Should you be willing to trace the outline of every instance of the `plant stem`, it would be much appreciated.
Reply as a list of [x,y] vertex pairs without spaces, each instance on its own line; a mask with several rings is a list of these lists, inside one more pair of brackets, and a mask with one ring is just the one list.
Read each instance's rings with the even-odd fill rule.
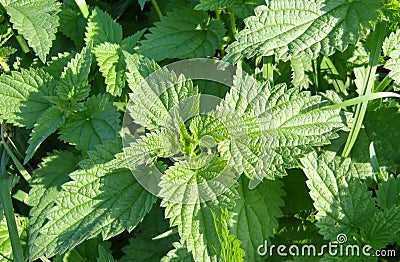
[[13,251],[14,261],[20,262],[24,262],[23,250],[19,238],[17,227],[13,210],[12,202],[10,194],[8,187],[7,178],[4,174],[0,174],[0,197],[3,207],[6,218],[9,234],[10,239]]
[[263,78],[269,81],[270,81],[271,84],[273,84],[273,56],[263,56],[263,65],[262,70]]
[[[367,69],[367,74],[364,80],[363,88],[361,94],[361,96],[369,94],[372,92],[372,88],[380,54],[383,41],[385,37],[386,23],[382,22],[378,22],[375,29],[375,32],[372,46],[374,47],[371,52],[369,59],[369,63]],[[348,157],[355,142],[357,138],[362,125],[368,104],[368,101],[358,104],[356,109],[355,116],[354,124],[347,139],[342,155],[344,157]]]
[[236,38],[237,32],[235,17],[234,12],[233,14],[232,10],[229,10],[229,14],[231,27],[232,35],[233,33],[234,38]]
[[75,0],[75,2],[78,6],[82,14],[85,19],[88,18],[89,14],[88,6],[87,5],[85,0]]
[[19,44],[21,48],[24,53],[28,53],[30,51],[29,47],[26,42],[24,38],[20,35],[15,35],[18,43],[19,43]]
[[15,155],[11,149],[6,142],[6,141],[4,138],[4,129],[3,131],[4,122],[0,122],[1,126],[1,142],[8,154],[12,159],[16,167],[20,173],[24,178],[26,181],[30,181],[31,180],[31,176],[28,171],[24,168],[22,164]]
[[161,20],[162,16],[163,16],[158,4],[156,0],[151,0],[152,4],[155,9],[157,14],[158,14],[158,15]]
[[392,80],[389,76],[389,75],[388,73],[382,81],[381,81],[377,87],[373,89],[373,92],[381,92],[385,90],[387,86],[389,86],[391,84]]

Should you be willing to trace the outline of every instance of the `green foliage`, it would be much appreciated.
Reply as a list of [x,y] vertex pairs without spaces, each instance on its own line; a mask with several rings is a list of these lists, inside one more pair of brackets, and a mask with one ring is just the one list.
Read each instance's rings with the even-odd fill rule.
[[167,16],[161,18],[160,22],[155,23],[155,27],[149,29],[151,33],[145,35],[145,39],[139,48],[138,52],[157,61],[169,58],[178,58],[183,59],[188,58],[211,57],[222,44],[222,40],[225,32],[226,31],[220,21],[208,18],[207,13],[187,8],[185,9],[177,9],[167,14]]
[[[0,251],[1,249],[0,258],[0,262],[5,262],[12,261],[13,259],[13,252],[8,230],[7,223],[5,217],[0,221]],[[26,244],[27,230],[27,218],[25,217],[16,216],[18,231],[21,241],[25,242]]]
[[[381,261],[374,257],[354,257],[332,256],[327,252],[317,257],[286,256],[257,254],[266,240],[269,246],[314,244],[317,248],[338,240],[339,233],[347,236],[346,244],[372,247],[371,252],[381,249],[400,251],[400,182],[399,177],[400,149],[399,102],[395,99],[400,85],[399,4],[397,0],[380,1],[368,0],[267,0],[189,0],[88,1],[2,0],[0,7],[0,123],[1,131],[0,150],[0,261],[37,260],[60,262],[78,261],[283,261]],[[192,58],[207,58],[213,67],[202,68],[192,60],[182,68],[173,63]],[[350,151],[346,143],[349,132],[354,145]],[[212,80],[220,71],[226,74],[216,82]],[[14,213],[17,227],[11,224]],[[4,198],[10,193],[14,201]],[[219,60],[235,63],[235,67]]]
[[375,11],[383,5],[378,1],[371,0],[365,1],[348,1],[344,0],[335,2],[322,0],[316,1],[287,1],[274,0],[268,1],[267,5],[255,8],[255,15],[246,19],[245,22],[248,28],[240,32],[236,41],[227,49],[228,55],[224,60],[235,63],[244,57],[252,57],[258,54],[265,56],[274,55],[280,59],[285,59],[295,57],[307,56],[311,58],[315,58],[320,54],[328,56],[332,54],[337,50],[344,51],[349,44],[355,44],[362,34],[363,27],[368,27],[369,21],[377,19],[378,13]]
[[13,24],[13,28],[17,30],[28,42],[29,46],[32,47],[35,52],[44,64],[46,61],[46,57],[49,53],[52,45],[52,41],[56,39],[55,35],[58,29],[59,23],[59,19],[57,14],[60,10],[60,3],[55,0],[47,1],[49,0],[5,0],[1,2],[10,18],[10,22]]

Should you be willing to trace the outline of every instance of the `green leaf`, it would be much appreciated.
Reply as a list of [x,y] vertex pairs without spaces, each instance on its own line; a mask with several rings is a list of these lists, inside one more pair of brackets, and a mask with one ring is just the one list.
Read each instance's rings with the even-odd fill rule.
[[243,175],[238,181],[239,185],[238,190],[239,196],[232,211],[235,215],[233,217],[234,221],[231,225],[231,232],[242,242],[241,246],[245,252],[245,261],[265,261],[262,257],[257,254],[257,247],[263,244],[265,240],[270,239],[274,234],[274,230],[278,228],[278,223],[277,219],[283,215],[280,209],[284,204],[282,197],[286,194],[282,189],[283,184],[279,181],[266,180],[255,188],[251,190],[248,189],[249,180]]
[[92,12],[90,16],[86,27],[85,40],[86,46],[92,41],[94,47],[102,43],[108,42],[113,43],[120,43],[123,37],[122,33],[122,29],[121,25],[117,23],[113,20],[109,14],[103,11],[97,7],[95,7]]
[[394,243],[398,238],[397,234],[400,229],[400,206],[394,206],[375,213],[369,223],[363,226],[361,230],[361,234],[364,238],[363,240],[370,245],[375,249],[380,249],[386,247],[390,243]]
[[397,108],[387,108],[383,107],[373,111],[367,111],[363,123],[365,128],[361,130],[360,135],[352,151],[352,157],[355,161],[362,162],[370,162],[370,157],[368,154],[371,142],[373,142],[376,155],[379,166],[393,172],[395,172],[400,161],[400,147],[393,141],[399,141],[400,137],[400,133],[398,131],[400,127],[400,114]]
[[123,250],[125,254],[122,258],[117,261],[122,262],[145,261],[154,262],[159,262],[164,255],[169,251],[171,247],[169,243],[143,238],[145,237],[134,237],[129,239],[129,245],[124,247]]
[[[6,262],[13,261],[13,256],[12,254],[13,252],[8,229],[6,219],[5,217],[2,217],[0,221],[0,262]],[[20,237],[20,240],[24,245],[26,240],[27,234],[27,226],[28,222],[27,218],[19,216],[14,217],[16,220],[18,233]]]
[[88,83],[88,76],[90,71],[91,63],[91,47],[86,47],[82,49],[81,53],[77,53],[73,59],[68,63],[61,75],[60,81],[58,82],[57,89],[57,94],[61,99],[65,100],[80,101],[84,99],[88,96],[90,91],[90,87]]
[[146,2],[146,0],[138,0],[138,2],[142,10],[143,10],[144,6]]
[[400,177],[394,177],[392,174],[388,179],[387,181],[383,181],[379,186],[379,188],[377,192],[376,191],[377,199],[377,203],[381,208],[385,209],[389,209],[393,207],[394,206],[400,206]]
[[164,217],[164,209],[159,206],[155,205],[150,212],[138,226],[133,233],[134,236],[129,239],[129,244],[121,249],[126,254],[118,260],[119,262],[142,261],[150,261],[159,262],[164,255],[173,247],[171,243],[178,240],[177,234],[174,234],[158,238],[159,235],[169,231],[169,222]]
[[211,201],[200,203],[198,202],[194,204],[186,204],[170,202],[163,200],[162,202],[162,206],[166,207],[165,216],[170,219],[171,227],[178,226],[178,231],[181,238],[185,243],[188,251],[192,253],[195,261],[218,261],[218,253],[221,249],[217,232],[215,227],[211,226],[215,223],[214,216],[221,218],[221,203],[218,201]]
[[138,52],[154,60],[159,61],[168,58],[178,58],[183,59],[187,58],[208,57],[212,57],[216,51],[222,44],[225,30],[221,21],[215,20],[210,20],[206,12],[198,11],[186,8],[176,9],[161,18],[161,21],[155,23],[155,27],[149,29],[151,33],[145,35],[146,40],[143,40],[141,46],[139,46]]
[[59,132],[60,136],[60,139],[75,145],[80,150],[86,151],[95,149],[95,145],[104,144],[117,138],[120,127],[120,116],[115,106],[113,106],[112,101],[108,95],[99,95],[88,98],[84,104],[85,110],[76,112],[65,120],[65,124],[61,127]]
[[312,60],[307,57],[295,57],[290,60],[291,67],[292,69],[292,85],[301,89],[308,89],[308,88],[311,83],[311,81],[307,73],[312,71]]
[[115,159],[103,164],[99,164],[87,169],[79,170],[69,174],[73,181],[67,183],[62,186],[62,190],[55,201],[56,205],[46,214],[48,221],[40,230],[40,234],[35,241],[42,244],[31,252],[30,256],[32,260],[44,255],[50,257],[56,254],[60,254],[101,233],[103,239],[108,239],[126,230],[131,231],[143,218],[150,210],[156,198],[143,189],[134,178],[125,161],[123,154],[118,154]]
[[317,1],[307,0],[300,1],[278,0],[270,0],[263,6],[256,7],[254,16],[245,19],[246,28],[239,33],[235,42],[229,46],[227,50],[228,54],[224,60],[234,63],[245,57],[249,58],[259,54],[266,56],[274,55],[279,59],[307,56],[312,59],[321,54],[327,56],[331,55],[337,50],[342,51],[346,49],[349,44],[355,44],[362,35],[364,27],[369,27],[369,21],[375,21],[378,15],[376,11],[382,6],[382,2],[373,0],[359,0],[349,1],[345,0],[333,1],[321,0]]
[[28,142],[29,145],[26,151],[26,155],[24,161],[24,165],[31,159],[33,155],[39,147],[42,142],[50,135],[53,133],[60,127],[64,124],[66,115],[66,111],[56,106],[52,106],[45,111],[37,121],[32,131],[31,136]]
[[69,2],[64,2],[61,8],[61,12],[59,13],[60,21],[60,25],[59,29],[61,33],[70,38],[74,43],[76,48],[79,49],[83,48],[84,42],[85,32],[87,21],[82,15],[82,14],[75,2],[76,1],[67,1]]
[[56,38],[55,35],[57,31],[59,23],[58,13],[60,12],[60,3],[55,0],[4,0],[2,3],[10,17],[10,20],[16,30],[27,40],[30,47],[32,47],[35,52],[44,64],[46,61],[46,57],[48,54],[52,45],[52,41]]
[[314,202],[314,207],[318,212],[315,217],[318,221],[316,225],[320,228],[319,232],[323,235],[325,239],[335,240],[338,234],[342,233],[347,235],[348,239],[350,239],[357,234],[357,229],[365,226],[374,215],[375,211],[375,202],[370,191],[369,192],[367,186],[361,179],[362,175],[350,161],[349,159],[342,159],[338,157],[331,161],[323,154],[318,157],[316,153],[311,153],[301,159],[303,170],[308,179],[307,184],[310,190],[310,195]]
[[400,51],[398,47],[400,43],[400,30],[395,31],[397,32],[392,32],[385,40],[382,47],[385,55],[386,56],[390,57],[390,59],[385,63],[384,67],[389,70],[390,70],[389,75],[397,84],[400,84],[400,65],[399,67],[400,59]]
[[127,66],[122,53],[122,50],[132,53],[134,52],[134,48],[138,40],[143,36],[144,30],[138,32],[133,35],[122,40],[120,45],[107,42],[100,44],[93,49],[93,53],[95,54],[98,66],[100,71],[105,79],[106,86],[106,91],[110,93],[115,96],[119,96],[122,94],[122,90],[125,86],[126,76],[126,68]]
[[[136,86],[132,86],[132,80],[130,80],[128,75],[128,82],[133,92],[130,97],[130,103],[127,109],[136,124],[140,124],[150,130],[152,130],[166,125],[166,121],[171,116],[169,111],[178,106],[182,100],[198,95],[198,88],[194,86],[191,80],[186,80],[182,74],[178,78],[173,71],[170,71],[164,68],[159,70],[155,74],[150,76],[145,82],[141,82]],[[138,73],[129,68],[131,77]]]
[[54,95],[54,88],[48,84],[52,79],[50,75],[39,69],[30,69],[29,71],[25,69],[21,69],[21,72],[12,71],[10,75],[2,74],[0,77],[0,113],[4,119],[11,123],[29,128],[33,127],[37,120],[46,109],[50,107],[50,102],[44,97],[48,95]]
[[177,242],[175,242],[174,244],[173,242],[174,249],[173,249],[167,253],[167,255],[161,259],[161,262],[194,262],[192,254],[189,252],[187,250],[181,243]]
[[61,185],[70,180],[68,174],[72,172],[77,168],[79,159],[72,153],[69,151],[56,151],[44,158],[42,163],[39,164],[39,168],[33,171],[33,178],[30,184],[32,188],[29,193],[28,203],[31,207],[29,218],[29,247],[30,253],[41,247],[41,243],[35,241],[39,234],[40,230],[47,220],[46,213],[53,207],[61,189]]
[[200,0],[200,3],[197,5],[195,7],[196,10],[202,10],[206,11],[209,10],[213,10],[222,9],[226,7],[234,4],[238,2],[238,0]]
[[141,85],[149,75],[154,72],[160,68],[156,62],[140,55],[134,54],[133,55],[128,52],[123,51],[124,58],[127,66],[127,73],[126,71],[127,81],[129,86],[132,91],[137,89],[137,86]]
[[297,160],[304,154],[311,151],[313,146],[319,146],[327,144],[336,137],[336,132],[339,128],[343,128],[346,123],[346,116],[339,110],[322,110],[329,101],[325,101],[319,96],[311,96],[309,92],[301,92],[296,88],[288,89],[285,85],[281,84],[271,87],[268,82],[264,83],[258,83],[252,78],[238,73],[234,79],[234,86],[225,98],[217,110],[217,117],[222,119],[232,138],[230,142],[230,151],[239,172],[244,172],[248,177],[260,180],[264,177],[271,178],[287,174],[283,168],[293,168],[298,167]]

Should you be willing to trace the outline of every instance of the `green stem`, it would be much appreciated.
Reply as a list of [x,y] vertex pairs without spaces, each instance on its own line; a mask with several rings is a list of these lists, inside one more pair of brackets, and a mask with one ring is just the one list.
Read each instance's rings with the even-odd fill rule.
[[156,0],[151,0],[152,4],[155,9],[157,14],[158,14],[158,15],[161,20],[162,16],[163,16],[158,4]]
[[[385,90],[387,86],[389,86],[391,84],[392,80],[389,76],[389,75],[388,73],[382,81],[381,81],[377,87],[373,89],[373,92],[381,92]],[[387,91],[389,91],[388,89]]]
[[1,126],[1,142],[8,154],[10,156],[19,172],[23,176],[25,180],[29,182],[31,180],[31,176],[28,171],[24,168],[22,164],[15,155],[10,147],[9,147],[4,138],[4,129],[3,131],[4,122],[0,122]]
[[235,17],[234,12],[233,14],[232,10],[229,10],[229,14],[231,27],[232,35],[233,33],[234,38],[236,38],[237,32]]
[[348,95],[347,91],[343,82],[341,79],[338,79],[339,75],[339,73],[336,67],[332,61],[329,57],[324,57],[323,60],[326,64],[328,67],[330,71],[333,76],[333,85],[335,88],[337,92],[341,91],[344,95]]
[[21,48],[24,53],[28,53],[30,51],[29,47],[26,42],[24,38],[20,35],[16,35],[17,42],[18,42]]
[[11,197],[8,187],[8,179],[3,172],[0,175],[0,199],[3,206],[4,212],[6,218],[9,234],[10,239],[13,251],[14,261],[19,262],[24,262],[23,250],[20,241],[14,214]]
[[216,19],[218,20],[222,19],[220,18],[221,10],[217,9],[218,10],[215,10]]
[[89,15],[89,12],[88,5],[87,5],[85,0],[75,0],[75,1],[79,8],[84,18],[87,19]]
[[[362,89],[361,96],[369,94],[372,92],[372,88],[380,54],[383,41],[385,37],[386,25],[384,22],[379,22],[376,26],[373,42],[372,46],[374,47],[370,54],[368,67],[367,68],[367,74]],[[342,155],[344,157],[348,157],[355,143],[362,125],[368,104],[368,102],[363,102],[357,105],[355,116],[354,124],[347,139]]]
[[271,84],[273,84],[273,56],[264,56],[263,59],[263,65],[262,70],[263,78],[269,81],[270,81]]

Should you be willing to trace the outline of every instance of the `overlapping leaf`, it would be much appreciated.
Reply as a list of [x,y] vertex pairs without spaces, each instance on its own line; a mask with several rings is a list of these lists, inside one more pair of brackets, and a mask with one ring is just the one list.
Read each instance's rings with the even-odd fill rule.
[[106,144],[108,142],[114,140],[118,137],[118,132],[120,128],[120,121],[119,119],[120,115],[117,111],[117,107],[113,106],[111,98],[105,94],[91,97],[85,101],[84,105],[85,109],[77,112],[66,119],[65,124],[60,129],[60,139],[75,145],[78,149],[86,151],[94,150],[96,145]]
[[39,230],[39,234],[35,240],[36,245],[30,255],[33,260],[42,255],[52,256],[56,254],[60,254],[72,248],[85,240],[100,234],[107,239],[120,233],[124,230],[131,231],[143,218],[153,205],[155,198],[142,188],[134,178],[130,170],[125,168],[126,164],[124,157],[121,153],[114,159],[106,163],[95,165],[87,169],[79,170],[69,175],[73,181],[64,184],[55,202],[56,204],[52,209],[46,212],[47,223]]
[[46,61],[46,57],[48,54],[52,45],[52,41],[56,38],[55,35],[57,31],[59,24],[58,12],[60,11],[60,3],[55,0],[6,0],[1,1],[9,16],[14,28],[27,40],[30,47],[32,48],[44,64]]
[[345,0],[335,1],[318,0],[318,1],[307,0],[303,1],[275,0],[269,0],[265,6],[260,6],[255,9],[255,16],[250,17],[245,20],[247,28],[238,33],[237,41],[230,45],[227,50],[228,54],[224,59],[230,62],[236,63],[241,59],[245,57],[249,58],[259,54],[265,56],[274,55],[279,59],[285,59],[294,57],[307,56],[311,58],[315,58],[320,54],[328,56],[332,54],[337,50],[345,50],[349,44],[355,44],[363,33],[363,27],[368,27],[370,21],[375,21],[378,15],[376,11],[382,6],[381,2],[373,0],[359,0],[349,1]]
[[52,79],[52,77],[40,69],[29,69],[31,70],[22,69],[21,72],[12,71],[10,76],[4,74],[0,76],[0,113],[4,119],[12,123],[29,128],[33,127],[36,121],[42,113],[45,110],[50,107],[50,102],[44,97],[47,95],[54,95],[54,86],[49,85],[49,83]]
[[277,219],[283,215],[280,209],[284,204],[282,197],[286,194],[282,189],[283,184],[279,181],[265,181],[252,190],[248,189],[249,180],[245,177],[241,177],[239,180],[239,188],[238,186],[239,197],[236,201],[235,207],[231,210],[235,214],[233,217],[234,222],[231,226],[231,231],[241,242],[241,246],[245,252],[245,257],[246,261],[262,261],[265,259],[257,254],[257,247],[273,236],[274,229],[278,228],[278,223]]
[[149,29],[151,33],[145,35],[146,40],[142,41],[142,45],[139,47],[138,52],[157,61],[169,58],[179,58],[183,59],[187,58],[206,57],[212,56],[221,45],[225,30],[221,22],[216,20],[210,20],[206,12],[198,11],[186,8],[177,9],[169,13],[165,16],[161,18],[161,22],[155,23],[155,27]]
[[[362,240],[371,245],[377,249],[381,248],[392,242],[397,238],[396,234],[400,229],[400,211],[399,206],[395,204],[379,209],[375,207],[377,198],[373,198],[365,182],[361,179],[367,175],[361,173],[350,160],[337,158],[331,161],[323,154],[318,157],[316,153],[308,155],[301,160],[304,167],[303,169],[308,179],[307,184],[310,189],[310,196],[314,201],[314,205],[318,212],[316,216],[318,220],[317,225],[320,229],[320,232],[326,239],[335,240],[338,234],[346,234],[350,243]],[[388,181],[384,181],[379,185],[385,193]],[[382,194],[380,194],[378,203],[382,204]]]

